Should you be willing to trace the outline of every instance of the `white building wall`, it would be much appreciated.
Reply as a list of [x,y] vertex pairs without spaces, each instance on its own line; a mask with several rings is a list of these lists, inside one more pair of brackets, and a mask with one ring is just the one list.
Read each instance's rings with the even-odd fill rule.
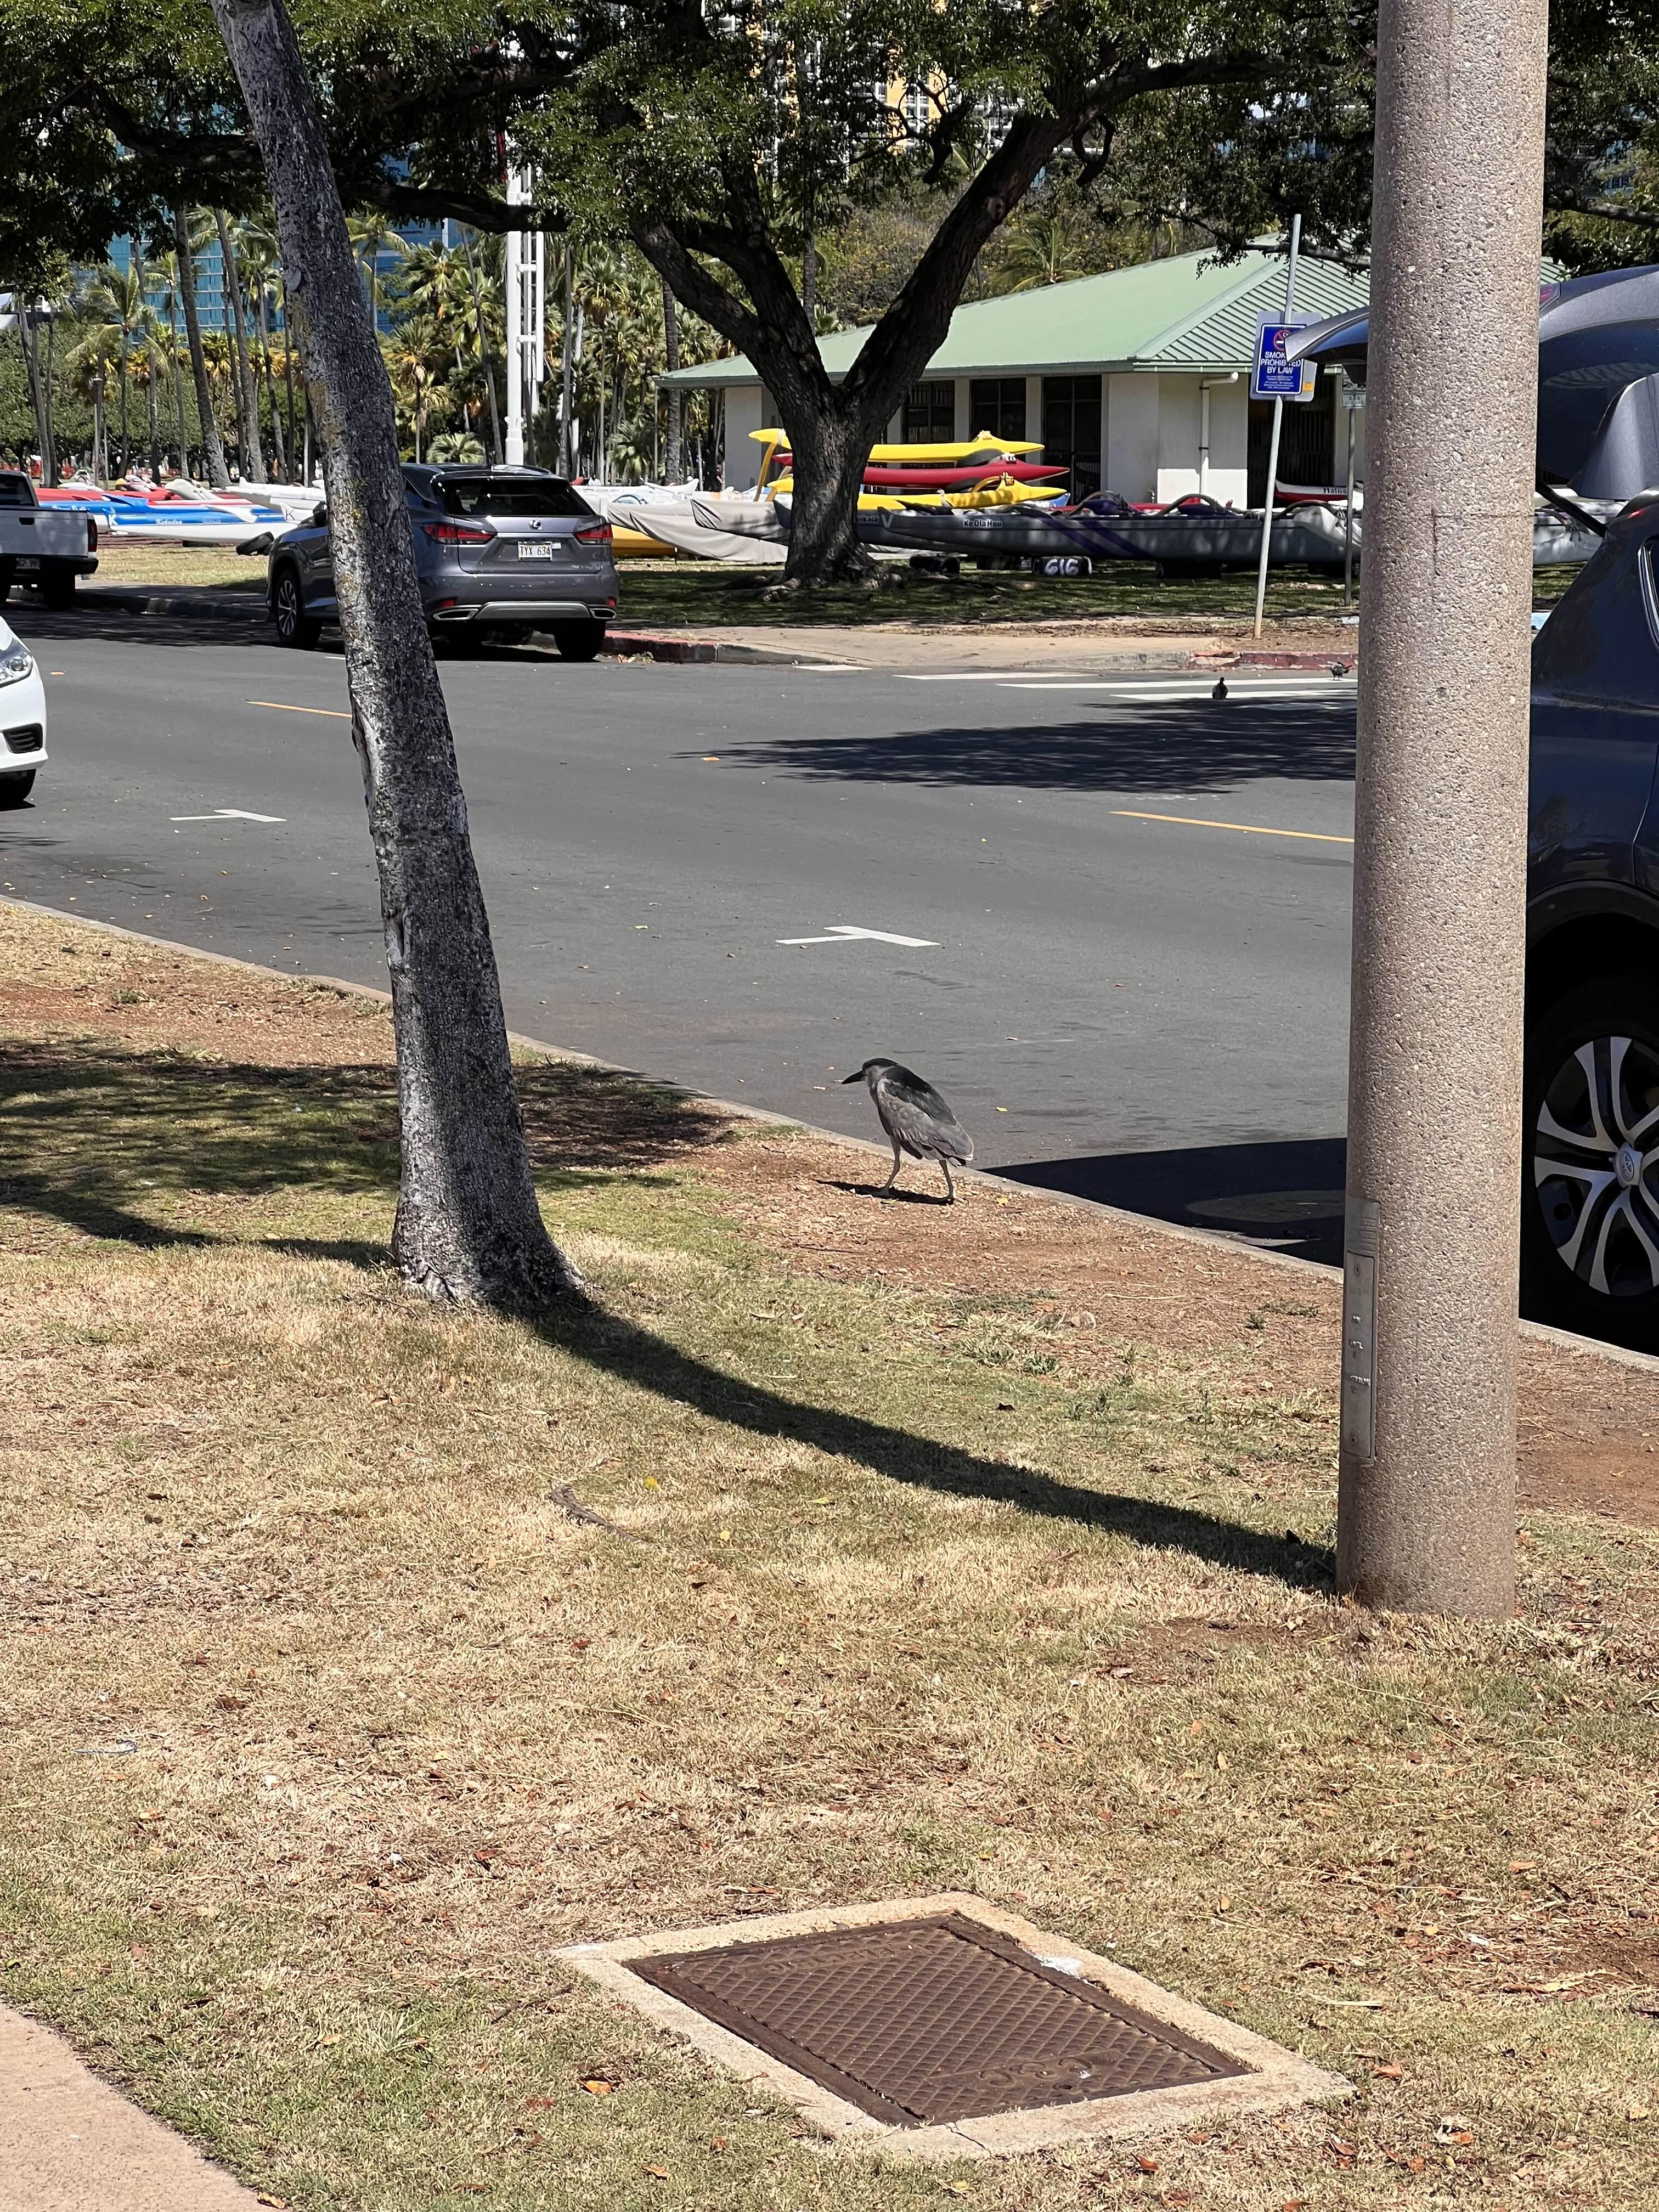
[[759,384],[727,386],[725,392],[725,438],[722,485],[745,488],[757,482],[761,458],[761,448],[750,440],[750,433],[762,428],[767,395]]
[[[1158,445],[1155,496],[1161,503],[1176,500],[1203,489],[1221,503],[1245,507],[1248,490],[1248,382],[1242,375],[1236,383],[1185,375],[1161,374],[1153,379],[1159,393]],[[1209,383],[1208,465],[1205,482],[1200,485],[1204,385]]]
[[1103,487],[1133,501],[1157,498],[1159,458],[1159,377],[1148,374],[1126,374],[1103,378]]

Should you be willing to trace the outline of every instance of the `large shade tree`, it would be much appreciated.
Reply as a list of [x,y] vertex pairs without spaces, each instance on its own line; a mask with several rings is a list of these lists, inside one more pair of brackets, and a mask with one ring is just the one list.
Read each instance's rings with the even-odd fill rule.
[[[294,0],[301,46],[311,60],[333,166],[346,206],[506,230],[502,148],[537,165],[541,220],[629,234],[681,301],[757,363],[776,399],[796,455],[797,501],[791,574],[804,580],[861,572],[853,504],[864,454],[936,347],[981,252],[1040,175],[1066,173],[1117,222],[1212,238],[1226,252],[1300,210],[1309,249],[1363,258],[1369,223],[1373,0]],[[178,198],[242,213],[264,191],[258,151],[203,0],[0,0],[0,93],[12,128],[0,150],[0,283],[13,255],[56,242],[86,260]],[[1592,263],[1644,228],[1650,206],[1626,156],[1659,140],[1659,0],[1558,0],[1553,13],[1548,175],[1553,249]],[[845,379],[833,385],[822,369],[801,280],[839,224],[921,183],[939,215],[917,234],[915,259]],[[1610,227],[1608,210],[1631,211],[1636,228]]]

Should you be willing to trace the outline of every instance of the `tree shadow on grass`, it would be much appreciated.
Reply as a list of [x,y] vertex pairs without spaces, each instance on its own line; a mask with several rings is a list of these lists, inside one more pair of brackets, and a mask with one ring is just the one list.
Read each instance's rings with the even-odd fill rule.
[[1329,1551],[1164,1501],[1095,1490],[1037,1470],[988,1459],[969,1450],[832,1407],[806,1404],[726,1373],[582,1297],[569,1298],[532,1323],[544,1342],[627,1383],[757,1436],[800,1444],[859,1463],[896,1483],[951,1498],[1006,1503],[1024,1512],[1120,1535],[1146,1548],[1180,1552],[1212,1565],[1267,1577],[1297,1589],[1322,1593],[1334,1588],[1334,1560]]
[[[0,1155],[20,1164],[0,1177],[0,1206],[49,1215],[84,1233],[143,1249],[247,1247],[336,1260],[377,1274],[391,1271],[386,1248],[363,1240],[289,1236],[240,1237],[149,1219],[135,1203],[142,1190],[251,1196],[308,1188],[324,1194],[395,1192],[398,1169],[391,1072],[386,1066],[281,1068],[205,1062],[173,1053],[119,1054],[86,1045],[13,1042],[0,1055]],[[866,1466],[891,1480],[945,1497],[988,1499],[1319,1592],[1332,1585],[1329,1554],[1190,1509],[1092,1489],[1040,1471],[1017,1467],[835,1407],[805,1403],[726,1372],[580,1296],[567,1300],[530,1322],[546,1344],[625,1382],[757,1436],[799,1444]],[[702,1102],[605,1071],[556,1063],[519,1070],[527,1123],[544,1178],[637,1177],[725,1138],[730,1121]]]

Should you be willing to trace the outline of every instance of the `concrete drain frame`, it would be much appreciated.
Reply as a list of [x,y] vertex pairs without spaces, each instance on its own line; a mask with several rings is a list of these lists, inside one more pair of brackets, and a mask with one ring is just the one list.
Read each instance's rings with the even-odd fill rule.
[[[781,2096],[820,2136],[907,2160],[945,2160],[1003,2156],[1073,2141],[1133,2139],[1351,2095],[1349,2081],[1104,1958],[1083,1950],[974,1895],[952,1893],[781,1915],[564,1948],[558,1955],[614,1998],[725,2069]],[[828,2048],[746,2015],[738,1991],[769,1944],[790,1947],[779,1959],[832,1960],[839,1946],[800,1944],[799,1939],[861,1930],[899,1935],[912,1923],[919,1945],[956,1936],[974,1966],[1012,1979],[1021,1997],[1168,2053],[1172,2070],[1208,2077],[1095,2094],[1079,2087],[1060,2102],[1019,2102],[946,2120],[917,2118],[918,2104],[899,2102],[896,2087],[850,2066],[846,2044]],[[957,2089],[957,2103],[988,2101],[982,2091]],[[770,2049],[726,2022],[754,2026]],[[1010,2029],[1010,2053],[1018,2058],[1018,2030]]]

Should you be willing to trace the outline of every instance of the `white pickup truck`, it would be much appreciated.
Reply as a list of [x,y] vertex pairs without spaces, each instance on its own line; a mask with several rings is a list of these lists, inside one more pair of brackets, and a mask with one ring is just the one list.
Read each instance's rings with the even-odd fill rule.
[[35,584],[48,607],[70,604],[79,576],[94,573],[98,568],[96,519],[82,510],[40,505],[29,476],[21,471],[0,470],[0,605],[4,604],[14,584]]

